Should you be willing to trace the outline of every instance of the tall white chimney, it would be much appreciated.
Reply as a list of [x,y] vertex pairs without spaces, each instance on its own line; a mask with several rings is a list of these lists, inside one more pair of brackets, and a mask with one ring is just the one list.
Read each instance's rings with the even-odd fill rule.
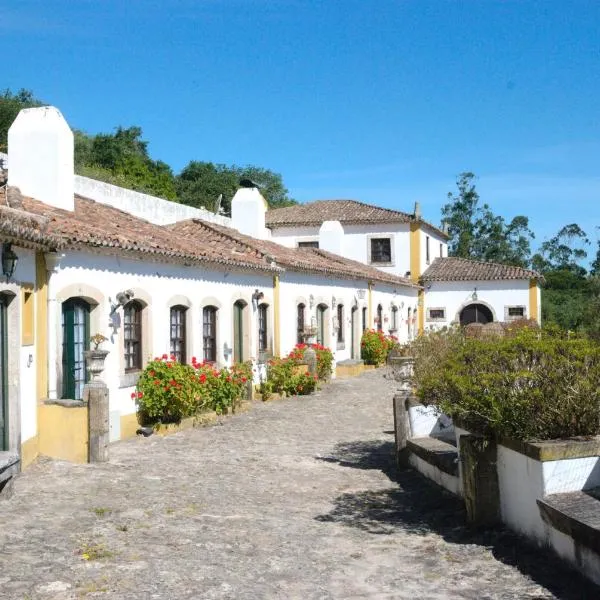
[[265,239],[269,236],[265,226],[265,217],[267,210],[267,203],[257,187],[248,180],[242,180],[240,183],[241,186],[237,191],[232,200],[231,205],[231,215],[233,227],[242,233],[258,239]]
[[324,221],[319,230],[319,248],[338,255],[343,256],[344,229],[339,221]]
[[22,109],[8,131],[8,150],[9,162],[8,185],[20,188],[22,194],[56,207],[74,211],[74,140],[72,131],[58,109],[51,106]]

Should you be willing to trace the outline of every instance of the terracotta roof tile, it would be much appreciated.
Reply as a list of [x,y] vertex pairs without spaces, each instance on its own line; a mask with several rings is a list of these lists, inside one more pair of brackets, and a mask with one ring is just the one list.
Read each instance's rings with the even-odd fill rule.
[[540,280],[544,279],[538,272],[520,267],[496,263],[453,257],[436,258],[431,265],[421,276],[421,281],[477,281],[530,279],[535,278]]
[[209,263],[270,271],[275,271],[257,251],[245,245],[231,241],[224,243],[220,236],[212,235],[190,238],[183,235],[173,236],[170,230],[159,225],[155,225],[117,209],[79,196],[75,196],[75,210],[71,212],[50,206],[29,198],[23,198],[24,209],[32,213],[45,217],[48,221],[48,231],[62,239],[65,248],[91,247],[108,251],[118,250],[139,255],[150,256],[159,260],[189,263]]
[[421,219],[415,219],[414,215],[405,212],[384,208],[354,200],[340,199],[333,200],[319,200],[287,207],[269,210],[266,215],[266,226],[273,229],[290,226],[313,225],[319,225],[328,220],[336,220],[343,224],[408,223],[419,221],[442,236],[447,237],[440,229]]
[[279,266],[290,270],[333,275],[348,279],[360,279],[377,281],[397,285],[413,287],[418,287],[408,279],[389,274],[359,262],[348,259],[319,249],[309,248],[289,248],[269,240],[259,240],[242,234],[236,230],[198,219],[191,219],[167,226],[171,230],[189,237],[203,237],[211,231],[219,233],[223,236],[253,248],[263,256],[267,262],[274,261]]

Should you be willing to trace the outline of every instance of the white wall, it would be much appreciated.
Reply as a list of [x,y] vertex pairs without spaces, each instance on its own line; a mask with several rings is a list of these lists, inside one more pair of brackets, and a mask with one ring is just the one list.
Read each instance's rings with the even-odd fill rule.
[[[372,292],[372,321],[368,324],[368,328],[373,329],[377,329],[377,324],[375,320],[377,317],[377,307],[381,303],[383,314],[383,332],[386,334],[392,333],[398,338],[401,343],[406,343],[416,332],[417,321],[414,317],[417,306],[418,289],[402,286],[394,287],[381,283],[375,283]],[[398,308],[397,317],[398,319],[396,331],[391,331],[392,321],[392,304]],[[409,323],[408,319],[409,311],[411,308],[410,337],[409,334]]]
[[86,177],[75,175],[74,180],[75,193],[103,204],[111,206],[158,225],[165,225],[192,218],[197,218],[231,227],[231,219],[221,215],[217,215],[209,211],[181,204],[146,194],[109,184]]
[[[114,332],[109,326],[110,300],[115,301],[117,293],[130,289],[135,290],[135,297],[149,304],[148,326],[143,335],[150,336],[150,343],[144,353],[144,360],[170,353],[169,332],[169,310],[171,305],[179,303],[178,296],[189,300],[187,327],[188,331],[187,360],[194,356],[202,360],[202,308],[206,305],[216,305],[219,309],[217,321],[217,358],[220,365],[231,365],[233,344],[232,319],[233,302],[244,299],[252,312],[251,335],[251,358],[257,358],[256,312],[252,304],[252,294],[258,287],[264,294],[263,302],[273,306],[272,277],[258,273],[215,272],[195,267],[138,261],[114,256],[93,255],[80,252],[68,252],[62,262],[59,271],[54,275],[52,284],[58,299],[63,301],[72,296],[85,296],[93,290],[97,293],[98,306],[92,312],[90,319],[90,334],[101,333],[110,339],[101,346],[110,351],[102,378],[110,389],[110,412],[117,411],[122,415],[135,413],[135,406],[130,397],[134,387],[124,374],[122,359],[122,326]],[[61,332],[57,330],[55,338],[57,370],[60,375]],[[60,324],[61,302],[56,302],[57,322]],[[270,310],[270,336],[273,331],[273,310]],[[116,312],[122,318],[122,308]]]
[[[447,256],[447,241],[443,237],[424,226],[420,231],[420,275],[432,264],[434,259],[442,256]],[[428,263],[426,250],[427,242],[427,238],[429,238],[430,254]],[[440,244],[442,245],[441,252],[441,256],[440,253]]]
[[[510,280],[508,281],[467,281],[445,282],[429,282],[425,284],[425,297],[424,301],[425,315],[425,329],[433,329],[442,327],[458,321],[460,310],[469,303],[482,303],[491,308],[494,315],[494,321],[504,321],[505,307],[510,306],[525,306],[525,316],[529,318],[529,280]],[[446,308],[446,317],[444,321],[430,321],[427,317],[427,308]],[[473,300],[472,295],[476,288],[477,300]]]

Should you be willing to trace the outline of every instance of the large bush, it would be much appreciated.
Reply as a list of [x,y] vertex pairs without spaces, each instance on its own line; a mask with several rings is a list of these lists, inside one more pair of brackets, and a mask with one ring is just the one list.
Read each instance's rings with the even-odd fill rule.
[[553,330],[537,330],[521,328],[505,337],[475,339],[466,337],[454,330],[423,336],[414,343],[415,367],[415,381],[418,396],[426,404],[437,405],[444,413],[461,420],[470,429],[523,440],[538,440],[595,435],[600,432],[600,346],[588,339]]
[[[332,372],[333,366],[333,354],[330,349],[320,344],[311,344],[310,346],[314,349],[317,361],[317,375],[320,380],[325,380],[329,378]],[[309,345],[301,343],[295,346],[288,356],[291,359],[297,364],[303,363],[304,359],[304,354]]]

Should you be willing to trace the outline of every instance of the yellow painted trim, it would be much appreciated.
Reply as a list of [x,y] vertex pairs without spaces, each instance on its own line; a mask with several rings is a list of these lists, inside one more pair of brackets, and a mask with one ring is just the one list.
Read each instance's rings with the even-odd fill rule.
[[132,413],[134,414],[122,415],[120,417],[120,439],[125,439],[137,436],[136,435],[136,431],[140,426],[137,419],[137,413]]
[[[36,252],[36,277],[35,300],[35,336],[37,340],[36,351],[36,397],[38,401],[46,398],[48,393],[48,354],[47,347],[48,343],[47,336],[47,300],[48,296],[47,281],[47,274],[44,256],[41,252]],[[40,421],[38,417],[38,430],[40,426]]]
[[21,283],[21,320],[22,324],[21,331],[21,344],[24,346],[33,345],[35,341],[35,304],[34,285],[27,283]]
[[534,279],[530,279],[529,286],[529,315],[531,319],[538,321],[538,313],[539,309],[538,302],[538,284],[537,279],[533,278]]
[[424,304],[425,306],[424,297],[425,293],[423,289],[419,289],[418,294],[418,313],[417,317],[418,321],[418,333],[419,335],[423,334],[424,330],[425,315]]
[[372,330],[373,326],[373,309],[372,290],[373,286],[372,282],[368,282],[368,324],[367,328]]
[[46,456],[77,463],[88,463],[88,410],[86,406],[68,408],[58,405],[41,404],[38,411],[41,425],[39,432],[39,452]]
[[37,457],[39,454],[39,440],[38,436],[34,436],[21,444],[21,468],[24,469],[28,467]]
[[421,255],[420,236],[421,230],[420,223],[416,222],[410,222],[410,266],[411,280],[416,283],[419,279],[421,274]]
[[274,275],[273,280],[273,290],[274,312],[274,356],[279,357],[280,355],[280,286],[279,275]]

